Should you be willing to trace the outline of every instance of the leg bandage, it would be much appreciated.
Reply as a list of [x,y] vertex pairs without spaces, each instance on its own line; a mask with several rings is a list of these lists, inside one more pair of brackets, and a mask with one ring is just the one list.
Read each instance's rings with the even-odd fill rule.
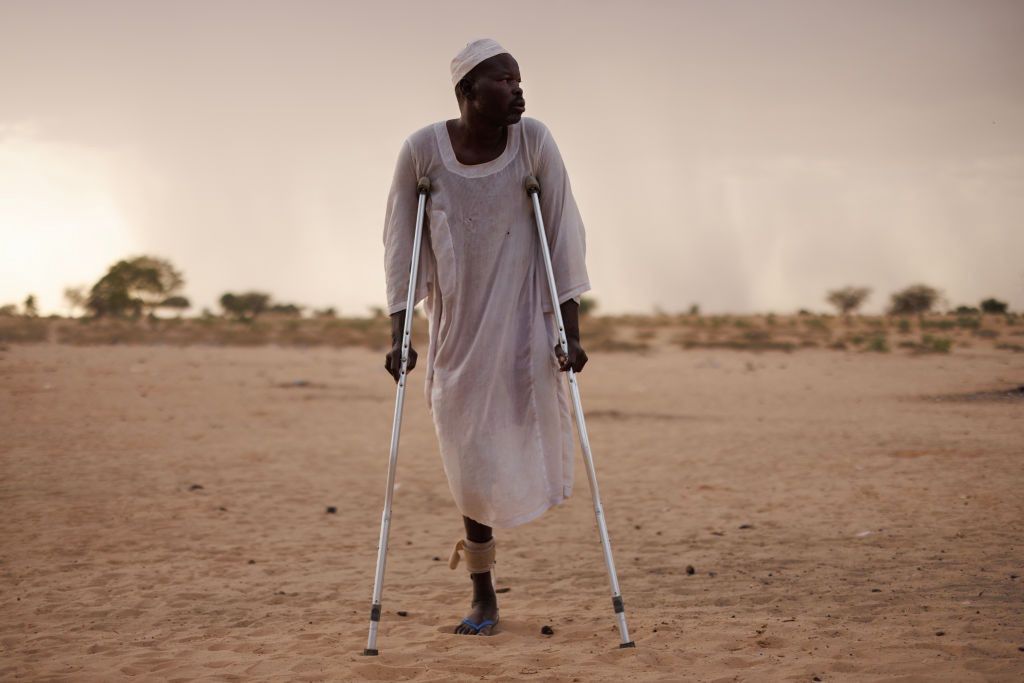
[[464,559],[466,567],[471,574],[482,573],[492,571],[492,577],[495,563],[495,540],[493,536],[489,541],[482,543],[474,542],[468,539],[459,539],[456,543],[449,559],[449,568],[454,569],[458,566],[460,559]]

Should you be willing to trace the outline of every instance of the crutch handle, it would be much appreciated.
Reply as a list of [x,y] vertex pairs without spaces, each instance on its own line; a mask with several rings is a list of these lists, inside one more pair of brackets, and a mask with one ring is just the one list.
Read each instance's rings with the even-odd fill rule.
[[418,194],[429,194],[431,189],[431,181],[426,175],[418,179],[417,186],[417,190]]
[[538,180],[532,175],[528,175],[525,180],[525,186],[526,192],[530,195],[540,192],[540,186]]

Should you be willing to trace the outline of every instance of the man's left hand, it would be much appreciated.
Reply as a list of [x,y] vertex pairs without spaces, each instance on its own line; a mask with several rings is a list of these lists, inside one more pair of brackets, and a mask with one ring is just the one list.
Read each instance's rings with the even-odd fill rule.
[[567,371],[571,367],[576,374],[581,372],[588,359],[587,355],[580,344],[579,340],[571,337],[567,337],[568,355],[568,359],[563,355],[560,344],[556,344],[554,348],[559,364],[560,371]]

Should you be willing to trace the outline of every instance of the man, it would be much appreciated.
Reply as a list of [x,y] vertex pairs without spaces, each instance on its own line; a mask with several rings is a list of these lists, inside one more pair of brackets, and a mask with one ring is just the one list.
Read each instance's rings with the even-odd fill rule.
[[[466,538],[457,542],[449,564],[453,569],[464,556],[473,584],[472,611],[454,629],[456,633],[490,635],[499,618],[492,580],[495,552],[492,527],[511,527],[530,521],[571,495],[573,480],[573,425],[569,397],[559,371],[581,371],[588,359],[579,341],[578,296],[591,288],[585,264],[585,231],[559,151],[548,129],[537,120],[523,117],[525,105],[518,62],[494,40],[484,39],[469,43],[450,63],[460,117],[426,126],[407,138],[400,151],[388,199],[384,232],[386,283],[393,342],[384,367],[398,380],[417,202],[417,178],[427,175],[432,183],[425,220],[415,301],[423,300],[429,329],[425,390],[451,492],[462,515]],[[561,354],[531,203],[523,187],[526,176],[535,175],[541,185],[540,201],[568,345],[568,358]],[[415,367],[417,354],[410,346],[408,371]]]

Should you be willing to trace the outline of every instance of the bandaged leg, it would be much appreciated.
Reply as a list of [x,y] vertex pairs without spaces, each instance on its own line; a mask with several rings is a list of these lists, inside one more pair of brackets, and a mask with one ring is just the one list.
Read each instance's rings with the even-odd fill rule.
[[474,542],[468,539],[459,539],[454,547],[449,560],[450,569],[455,569],[463,559],[470,574],[491,572],[492,586],[495,580],[494,566],[496,562],[495,545],[495,540],[493,536],[489,541],[481,543]]

